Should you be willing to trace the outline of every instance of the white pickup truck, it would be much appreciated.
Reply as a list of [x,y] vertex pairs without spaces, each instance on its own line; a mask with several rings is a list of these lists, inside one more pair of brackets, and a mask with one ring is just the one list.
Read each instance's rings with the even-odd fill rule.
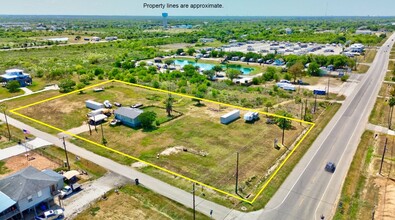
[[58,209],[54,210],[50,210],[45,212],[41,215],[37,216],[35,216],[35,220],[48,220],[63,219],[64,217],[64,213],[63,209]]
[[71,186],[67,185],[61,190],[60,194],[60,198],[62,199],[73,193],[73,192],[81,190],[81,185],[77,183],[71,185],[69,185]]

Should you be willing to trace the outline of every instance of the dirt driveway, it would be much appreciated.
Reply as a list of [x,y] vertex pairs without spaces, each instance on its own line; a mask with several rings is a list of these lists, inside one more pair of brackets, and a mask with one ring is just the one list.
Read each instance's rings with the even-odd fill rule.
[[[88,208],[91,203],[101,198],[104,194],[112,189],[124,184],[131,180],[129,180],[119,175],[110,172],[102,177],[96,180],[82,184],[82,190],[71,195],[60,201],[62,206],[65,210],[65,219],[72,219],[79,213],[85,209]],[[58,204],[60,200],[55,199],[56,203]]]

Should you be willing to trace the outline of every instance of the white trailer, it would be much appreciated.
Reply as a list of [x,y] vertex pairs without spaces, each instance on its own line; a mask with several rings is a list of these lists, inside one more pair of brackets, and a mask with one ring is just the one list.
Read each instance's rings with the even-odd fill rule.
[[91,109],[93,110],[102,109],[100,108],[105,108],[103,103],[96,102],[92,100],[88,100],[84,103],[86,103],[86,107]]
[[238,110],[234,110],[220,117],[220,122],[223,124],[228,124],[237,119],[240,117],[240,111]]
[[258,119],[259,117],[259,113],[257,112],[246,112],[248,113],[244,114],[244,120],[247,122],[252,122]]
[[88,113],[87,115],[88,117],[92,117],[100,114],[103,114],[103,111],[106,109],[101,108],[100,109],[94,110]]

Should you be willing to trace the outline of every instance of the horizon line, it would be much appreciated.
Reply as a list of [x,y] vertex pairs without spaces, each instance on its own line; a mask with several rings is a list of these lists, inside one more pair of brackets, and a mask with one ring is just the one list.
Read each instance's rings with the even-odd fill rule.
[[[375,18],[382,18],[395,17],[395,15],[171,15],[168,17],[248,17],[302,17],[323,17],[321,18],[328,17],[354,17]],[[161,15],[120,15],[98,14],[1,14],[0,12],[0,16],[99,16],[108,17],[112,16],[117,17],[161,17]]]

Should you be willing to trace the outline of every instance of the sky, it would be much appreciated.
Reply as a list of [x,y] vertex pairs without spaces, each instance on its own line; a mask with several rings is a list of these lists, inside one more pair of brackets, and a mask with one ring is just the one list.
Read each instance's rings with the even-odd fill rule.
[[[170,16],[395,16],[395,4],[394,0],[170,0],[166,1],[162,0],[0,0],[0,15],[128,15],[132,16],[159,15],[163,12],[168,12]],[[222,4],[223,8],[219,9],[176,9],[162,8],[152,9],[143,7],[144,3],[151,4],[164,4],[168,3],[175,4]]]

